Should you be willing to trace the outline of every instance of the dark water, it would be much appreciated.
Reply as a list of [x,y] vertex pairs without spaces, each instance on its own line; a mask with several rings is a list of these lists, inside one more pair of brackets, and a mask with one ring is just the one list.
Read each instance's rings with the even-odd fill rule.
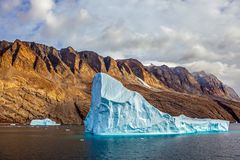
[[233,159],[240,160],[240,125],[235,124],[231,124],[231,130],[227,133],[210,134],[171,136],[154,136],[146,137],[148,136],[130,137],[112,137],[104,138],[84,135],[83,128],[82,126],[38,127],[30,127],[25,126],[21,127],[15,126],[0,126],[0,160],[68,160],[91,159],[108,159],[112,160],[129,159],[148,159],[189,160],[200,159],[204,160],[208,159],[219,160],[224,160]]

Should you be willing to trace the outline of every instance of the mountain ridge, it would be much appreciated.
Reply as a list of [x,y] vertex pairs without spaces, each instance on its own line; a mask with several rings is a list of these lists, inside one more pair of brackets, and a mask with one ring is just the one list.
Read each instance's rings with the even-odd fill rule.
[[185,68],[180,66],[174,67],[169,67],[165,65],[160,66],[150,65],[151,66],[146,66],[147,70],[148,70],[152,73],[164,84],[170,88],[176,91],[181,92],[193,94],[202,95],[221,97],[237,101],[239,101],[240,99],[238,95],[234,90],[234,89],[228,86],[222,82],[215,76],[213,74],[209,74],[203,71],[191,73]]
[[[14,42],[0,41],[0,70],[1,74],[0,79],[0,122],[15,123],[29,123],[30,120],[36,118],[51,118],[63,124],[81,124],[89,110],[91,94],[91,83],[93,78],[96,73],[101,72],[106,73],[119,80],[128,88],[137,91],[141,94],[152,104],[162,111],[175,115],[184,114],[191,117],[202,118],[214,118],[227,119],[231,121],[238,121],[240,116],[239,102],[232,101],[231,97],[240,98],[234,94],[234,90],[226,87],[228,94],[211,94],[218,93],[218,87],[214,88],[213,92],[204,92],[199,89],[199,82],[183,68],[178,68],[172,71],[166,72],[173,77],[172,81],[168,80],[169,76],[164,75],[165,81],[158,77],[139,61],[134,59],[116,60],[110,57],[103,57],[92,51],[77,51],[70,47],[65,48],[58,50],[53,47],[49,47],[46,45],[33,42],[27,42],[19,40],[15,40]],[[190,92],[189,86],[193,86],[193,92]],[[166,82],[172,82],[167,85]],[[143,82],[139,81],[140,78]],[[206,90],[208,86],[205,86]]]

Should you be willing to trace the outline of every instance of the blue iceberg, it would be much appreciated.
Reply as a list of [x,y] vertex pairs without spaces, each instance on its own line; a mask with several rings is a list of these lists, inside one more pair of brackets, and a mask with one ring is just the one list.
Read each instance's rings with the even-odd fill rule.
[[35,119],[31,121],[30,125],[35,126],[52,126],[61,125],[59,124],[54,121],[50,119],[46,118],[47,119]]
[[206,119],[202,119],[190,118],[183,115],[177,116],[175,117],[168,114],[160,111],[149,103],[138,93],[134,91],[129,90],[122,85],[119,81],[106,74],[102,73],[99,73],[94,76],[92,87],[92,98],[90,110],[84,122],[85,126],[85,132],[89,132],[96,135],[149,135],[172,134],[182,134],[203,132],[216,131],[228,131],[229,125],[229,121],[222,120]]

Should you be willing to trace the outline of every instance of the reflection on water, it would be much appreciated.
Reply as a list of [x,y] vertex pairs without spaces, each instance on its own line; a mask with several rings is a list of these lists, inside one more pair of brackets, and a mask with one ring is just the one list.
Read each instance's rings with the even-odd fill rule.
[[82,126],[65,126],[53,127],[5,126],[0,126],[0,160],[59,160],[92,159],[174,159],[192,159],[190,160],[199,159],[240,159],[240,154],[239,150],[240,146],[240,125],[235,124],[231,124],[231,131],[226,133],[221,133],[193,135],[158,136],[142,136],[120,137],[122,136],[114,137],[103,137],[88,135],[90,134],[85,135]]

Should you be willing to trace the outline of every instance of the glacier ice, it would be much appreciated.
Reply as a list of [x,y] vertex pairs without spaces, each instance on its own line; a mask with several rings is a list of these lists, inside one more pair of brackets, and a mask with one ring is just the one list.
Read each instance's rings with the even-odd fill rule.
[[152,135],[157,134],[180,134],[193,133],[215,131],[228,131],[229,125],[229,121],[222,120],[208,119],[202,119],[190,118],[183,115],[177,116],[175,117],[168,114],[160,111],[149,103],[138,93],[134,91],[131,91],[126,88],[117,80],[106,74],[102,73],[97,73],[93,79],[92,92],[92,98],[90,110],[84,122],[85,126],[85,132],[89,132],[96,135],[142,135],[148,134]]
[[35,126],[50,126],[61,125],[59,124],[54,121],[50,119],[46,118],[47,119],[35,119],[30,122],[30,125]]

